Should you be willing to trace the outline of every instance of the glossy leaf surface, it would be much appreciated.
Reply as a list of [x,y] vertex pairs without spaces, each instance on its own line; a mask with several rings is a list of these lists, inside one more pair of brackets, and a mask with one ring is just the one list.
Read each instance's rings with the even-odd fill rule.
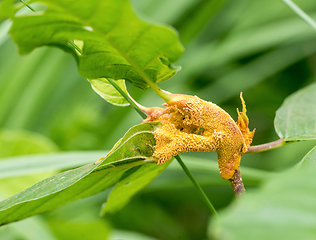
[[[47,10],[36,15],[14,17],[12,28],[10,32],[14,41],[18,44],[20,53],[25,54],[40,46],[47,45],[54,45],[72,53],[78,60],[79,73],[89,79],[106,78],[130,80],[134,85],[143,88],[148,87],[148,82],[160,82],[169,79],[178,71],[170,65],[179,58],[183,51],[182,47],[174,30],[166,26],[160,26],[149,24],[141,20],[134,14],[128,1],[124,0],[113,1],[107,0],[97,0],[87,1],[81,0],[74,2],[70,0],[44,0],[40,3],[47,5]],[[82,54],[78,56],[75,51],[68,43],[75,40],[83,42]],[[34,0],[29,3],[40,1]]]
[[316,84],[314,83],[294,93],[287,98],[285,100],[281,107],[277,110],[275,120],[275,127],[276,131],[280,138],[288,141],[305,140],[309,140],[316,139]]

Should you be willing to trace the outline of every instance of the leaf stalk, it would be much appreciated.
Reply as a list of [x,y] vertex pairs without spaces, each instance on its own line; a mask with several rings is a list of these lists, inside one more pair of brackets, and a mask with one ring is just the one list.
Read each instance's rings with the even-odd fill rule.
[[126,99],[137,112],[144,120],[147,116],[141,109],[144,108],[139,104],[128,94],[123,91],[117,84],[114,79],[107,78],[107,79],[114,88]]
[[31,10],[31,11],[36,12],[35,9],[34,9],[29,5],[22,0],[19,1],[25,5],[25,6]]
[[216,216],[218,216],[217,212],[212,204],[208,198],[205,193],[200,186],[191,173],[182,160],[179,155],[174,156],[182,168],[183,170],[191,181],[195,187],[196,188],[211,212]]
[[271,150],[277,148],[278,148],[292,142],[288,141],[283,140],[285,139],[280,139],[275,141],[263,144],[254,146],[250,146],[247,151],[246,154],[251,153],[261,152]]
[[172,93],[169,92],[161,89],[162,88],[159,88],[157,84],[149,81],[146,81],[147,83],[153,91],[167,103],[171,101],[172,99]]

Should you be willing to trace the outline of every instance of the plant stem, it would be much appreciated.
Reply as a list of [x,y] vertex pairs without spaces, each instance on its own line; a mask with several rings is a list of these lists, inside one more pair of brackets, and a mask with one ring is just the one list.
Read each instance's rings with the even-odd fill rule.
[[236,197],[239,197],[244,194],[245,190],[241,176],[240,169],[240,167],[238,167],[238,168],[235,172],[232,178],[230,179],[229,180],[234,191]]
[[169,92],[161,89],[162,88],[159,88],[157,84],[150,81],[146,81],[147,83],[153,91],[167,103],[171,101],[172,99],[172,93]]
[[182,160],[178,154],[177,156],[175,156],[176,159],[182,168],[183,170],[191,181],[198,191],[202,197],[204,201],[207,205],[209,209],[213,214],[217,216],[218,215],[214,207],[210,201],[207,197],[205,193],[197,182],[194,178],[193,176]]
[[292,142],[289,142],[282,139],[280,139],[275,141],[263,144],[254,146],[250,146],[247,151],[246,154],[250,153],[261,152],[277,148],[285,145]]
[[73,41],[70,41],[68,42],[70,46],[71,46],[81,54],[82,52],[81,48],[74,43]]
[[19,1],[22,2],[25,6],[31,10],[31,11],[36,12],[33,8],[22,0]]
[[137,112],[144,120],[147,116],[141,109],[139,106],[139,105],[130,95],[126,93],[116,84],[115,80],[109,79],[107,79],[114,88],[126,99]]
[[293,11],[305,21],[313,28],[316,30],[316,22],[300,8],[294,3],[290,0],[283,0],[283,2],[287,4]]

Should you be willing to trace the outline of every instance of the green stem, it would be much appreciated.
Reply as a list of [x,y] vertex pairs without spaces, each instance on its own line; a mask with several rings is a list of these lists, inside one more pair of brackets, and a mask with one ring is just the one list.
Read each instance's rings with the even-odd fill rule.
[[161,89],[162,88],[159,88],[157,84],[150,81],[146,81],[147,83],[153,91],[167,103],[171,101],[172,99],[172,93],[169,92]]
[[198,191],[202,197],[204,201],[207,205],[209,209],[213,214],[217,216],[218,215],[214,207],[208,198],[205,193],[195,179],[180,157],[178,154],[177,156],[175,156],[176,159],[182,168],[183,170],[191,181]]
[[73,41],[70,41],[68,42],[70,46],[71,46],[81,54],[82,54],[82,51],[80,47],[76,45]]
[[141,109],[139,105],[131,96],[126,93],[116,84],[115,80],[109,79],[107,79],[114,88],[126,99],[137,112],[144,120],[147,116]]
[[31,10],[31,11],[36,12],[33,8],[22,0],[19,1],[22,2],[25,6]]
[[316,30],[316,22],[300,8],[294,3],[290,0],[283,0],[283,2],[287,4],[293,11],[305,21],[313,28]]

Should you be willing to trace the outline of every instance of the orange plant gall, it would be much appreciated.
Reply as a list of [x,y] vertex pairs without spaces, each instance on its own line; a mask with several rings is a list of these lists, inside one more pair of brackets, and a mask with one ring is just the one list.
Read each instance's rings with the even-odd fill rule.
[[243,111],[238,113],[239,117],[236,124],[228,113],[215,104],[203,100],[195,96],[177,94],[173,94],[171,100],[167,103],[163,104],[167,108],[150,108],[145,111],[150,115],[143,121],[147,122],[154,121],[158,121],[162,122],[162,127],[158,129],[154,132],[156,143],[155,150],[153,156],[158,159],[158,164],[162,164],[173,157],[182,152],[197,151],[217,151],[218,156],[219,170],[223,179],[227,180],[232,178],[240,163],[241,155],[246,152],[253,138],[254,132],[249,131],[248,126],[249,121],[246,115],[246,107],[241,94],[243,106]]

